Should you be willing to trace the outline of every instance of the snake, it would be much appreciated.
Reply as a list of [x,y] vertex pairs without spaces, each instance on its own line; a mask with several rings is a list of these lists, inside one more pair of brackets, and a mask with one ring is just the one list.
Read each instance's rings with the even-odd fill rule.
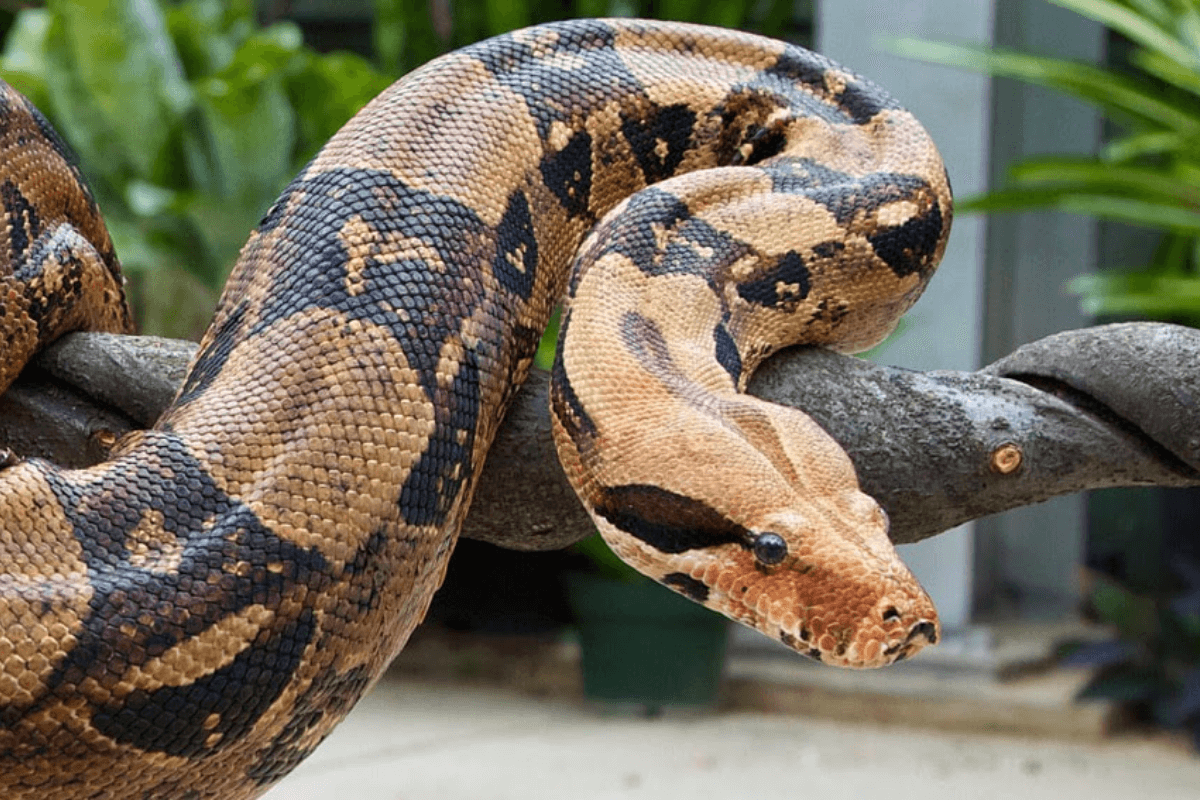
[[[871,668],[907,658],[940,637],[936,608],[889,542],[887,514],[860,489],[849,455],[802,411],[760,401],[744,393],[752,370],[777,349],[800,343],[854,353],[881,341],[922,292],[944,251],[953,209],[947,171],[922,125],[877,85],[808,50],[757,35],[676,22],[618,19],[557,22],[509,33],[438,57],[387,88],[334,135],[266,211],[239,256],[177,397],[153,427],[123,436],[100,465],[70,470],[30,457],[0,468],[0,795],[6,798],[249,798],[261,794],[310,754],[404,646],[442,580],[488,448],[556,306],[563,309],[549,407],[562,467],[607,542],[629,564],[668,587],[825,664]],[[68,147],[34,106],[7,84],[0,93],[0,198],[4,206],[0,385],[7,385],[37,349],[70,329],[132,331],[120,265],[93,195]]]

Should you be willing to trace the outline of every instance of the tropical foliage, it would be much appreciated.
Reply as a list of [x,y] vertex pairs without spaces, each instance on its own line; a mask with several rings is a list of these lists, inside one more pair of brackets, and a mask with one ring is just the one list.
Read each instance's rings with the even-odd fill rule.
[[1085,312],[1098,316],[1143,317],[1200,323],[1200,5],[1196,0],[1049,0],[1106,25],[1130,45],[1127,57],[1112,66],[1098,66],[1008,50],[904,39],[896,44],[898,51],[917,59],[977,70],[1039,84],[1068,94],[1101,108],[1115,132],[1097,157],[1051,156],[1023,160],[1011,169],[1007,187],[964,202],[959,208],[970,211],[1010,211],[1044,207],[1152,228],[1162,232],[1161,244],[1145,264],[1131,264],[1124,270],[1081,276],[1069,288],[1082,295]]
[[159,291],[140,292],[142,327],[177,335],[193,334],[210,312],[215,293],[250,229],[301,164],[362,104],[390,81],[362,58],[345,54],[319,55],[304,47],[298,27],[285,21],[259,28],[250,0],[187,0],[162,6],[144,0],[49,0],[44,7],[23,9],[16,17],[5,44],[0,73],[41,108],[76,151],[103,209],[119,253],[136,289],[159,286]]
[[532,24],[573,17],[631,16],[699,22],[726,27],[755,30],[768,35],[786,38],[802,5],[811,7],[811,0],[723,0],[717,3],[706,0],[457,0],[453,2],[420,0],[374,0],[375,17],[374,42],[379,61],[389,71],[400,74],[445,51],[494,35]]

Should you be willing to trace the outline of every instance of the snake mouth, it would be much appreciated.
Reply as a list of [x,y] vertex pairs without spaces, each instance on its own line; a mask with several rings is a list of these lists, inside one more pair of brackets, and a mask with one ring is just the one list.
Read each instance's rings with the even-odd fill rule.
[[933,621],[923,620],[917,624],[911,629],[905,642],[910,643],[918,637],[924,638],[927,644],[933,645],[937,643],[939,637],[937,626]]
[[854,637],[847,629],[844,633],[842,646],[831,646],[828,641],[822,642],[820,637],[815,637],[803,626],[799,637],[788,632],[779,633],[780,640],[803,656],[826,665],[848,668],[879,668],[906,660],[927,646],[937,644],[940,638],[939,626],[935,620],[920,619],[909,626],[902,638],[889,636],[882,640],[876,639],[870,646],[862,643],[847,647],[844,640]]
[[897,663],[910,657],[926,646],[936,644],[940,638],[937,624],[929,620],[922,620],[911,627],[905,639],[884,651],[884,656],[888,659],[888,663]]

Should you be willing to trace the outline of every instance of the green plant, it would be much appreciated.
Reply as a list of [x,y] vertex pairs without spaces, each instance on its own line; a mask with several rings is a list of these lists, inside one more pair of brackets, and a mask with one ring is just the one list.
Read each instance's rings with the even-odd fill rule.
[[[1161,230],[1160,244],[1146,265],[1077,277],[1068,288],[1082,296],[1084,311],[1097,316],[1158,318],[1200,324],[1200,0],[1048,0],[1104,24],[1131,44],[1125,64],[1103,67],[1013,51],[907,39],[893,43],[897,52],[918,59],[1018,79],[1055,89],[1098,107],[1116,132],[1096,157],[1048,156],[1025,160],[1012,167],[1006,187],[959,204],[962,210],[988,212],[1051,208]],[[1086,595],[1093,615],[1114,629],[1115,639],[1071,646],[1063,663],[1090,666],[1098,671],[1081,695],[1128,701],[1162,724],[1190,729],[1200,750],[1200,555],[1179,551],[1160,559],[1147,552],[1142,520],[1127,542],[1117,545],[1126,561],[1138,561],[1143,567],[1117,578],[1095,572]]]
[[1079,695],[1081,699],[1102,698],[1127,703],[1158,724],[1190,731],[1196,749],[1200,751],[1200,563],[1175,561],[1175,570],[1186,587],[1172,591],[1136,591],[1106,575],[1092,574],[1087,599],[1096,617],[1110,625],[1117,635],[1109,640],[1068,645],[1064,650],[1062,664],[1094,668],[1096,673]]
[[[457,0],[449,4],[428,3],[424,0],[374,0],[375,19],[374,40],[378,60],[385,69],[398,75],[445,51],[494,35],[532,24],[575,17],[633,16],[696,22],[758,31],[767,35],[782,37],[788,33],[799,5],[791,0],[726,0],[716,3],[699,0]],[[443,10],[443,18],[439,19],[435,8]]]
[[1027,159],[1012,167],[1006,188],[960,202],[959,210],[988,212],[1052,208],[1161,230],[1161,243],[1148,263],[1121,270],[1080,276],[1067,287],[1082,296],[1084,312],[1097,316],[1140,317],[1200,323],[1200,4],[1195,0],[1048,0],[1104,24],[1131,43],[1126,65],[1103,67],[1009,50],[907,39],[895,41],[894,50],[916,59],[976,70],[1050,87],[1099,107],[1117,131],[1096,157],[1052,156]]
[[250,229],[298,169],[350,115],[391,81],[362,58],[346,54],[319,55],[304,46],[298,27],[285,21],[259,28],[251,0],[185,0],[166,4],[131,0],[48,0],[45,7],[20,10],[8,35],[0,65],[3,76],[42,109],[75,150],[102,207],[117,248],[136,292],[142,329],[175,335],[196,334],[208,316],[216,293]]

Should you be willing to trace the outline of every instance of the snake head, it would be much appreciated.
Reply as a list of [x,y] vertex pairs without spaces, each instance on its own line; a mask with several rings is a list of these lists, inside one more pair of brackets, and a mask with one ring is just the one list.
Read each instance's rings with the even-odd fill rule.
[[[722,463],[701,455],[704,450],[716,452],[697,435],[676,446],[680,462],[694,464],[719,463],[723,469],[666,470],[657,484],[641,483],[599,489],[591,513],[606,541],[628,564],[680,593],[824,663],[848,667],[878,667],[905,659],[940,638],[937,612],[931,599],[898,555],[889,538],[888,516],[874,500],[860,490],[853,466],[844,451],[810,419],[790,409],[776,409],[773,429],[790,435],[769,437],[775,444],[768,448],[765,436],[755,436],[756,449],[726,447]],[[667,444],[654,449],[666,461]]]
[[770,514],[757,527],[744,527],[693,500],[655,487],[624,487],[624,511],[597,515],[603,537],[624,560],[672,589],[825,664],[847,667],[879,667],[906,659],[927,645],[937,643],[940,633],[936,609],[920,584],[900,559],[887,538],[887,516],[870,497],[854,489],[836,500],[845,515],[840,526],[817,524],[808,515],[796,512]]

